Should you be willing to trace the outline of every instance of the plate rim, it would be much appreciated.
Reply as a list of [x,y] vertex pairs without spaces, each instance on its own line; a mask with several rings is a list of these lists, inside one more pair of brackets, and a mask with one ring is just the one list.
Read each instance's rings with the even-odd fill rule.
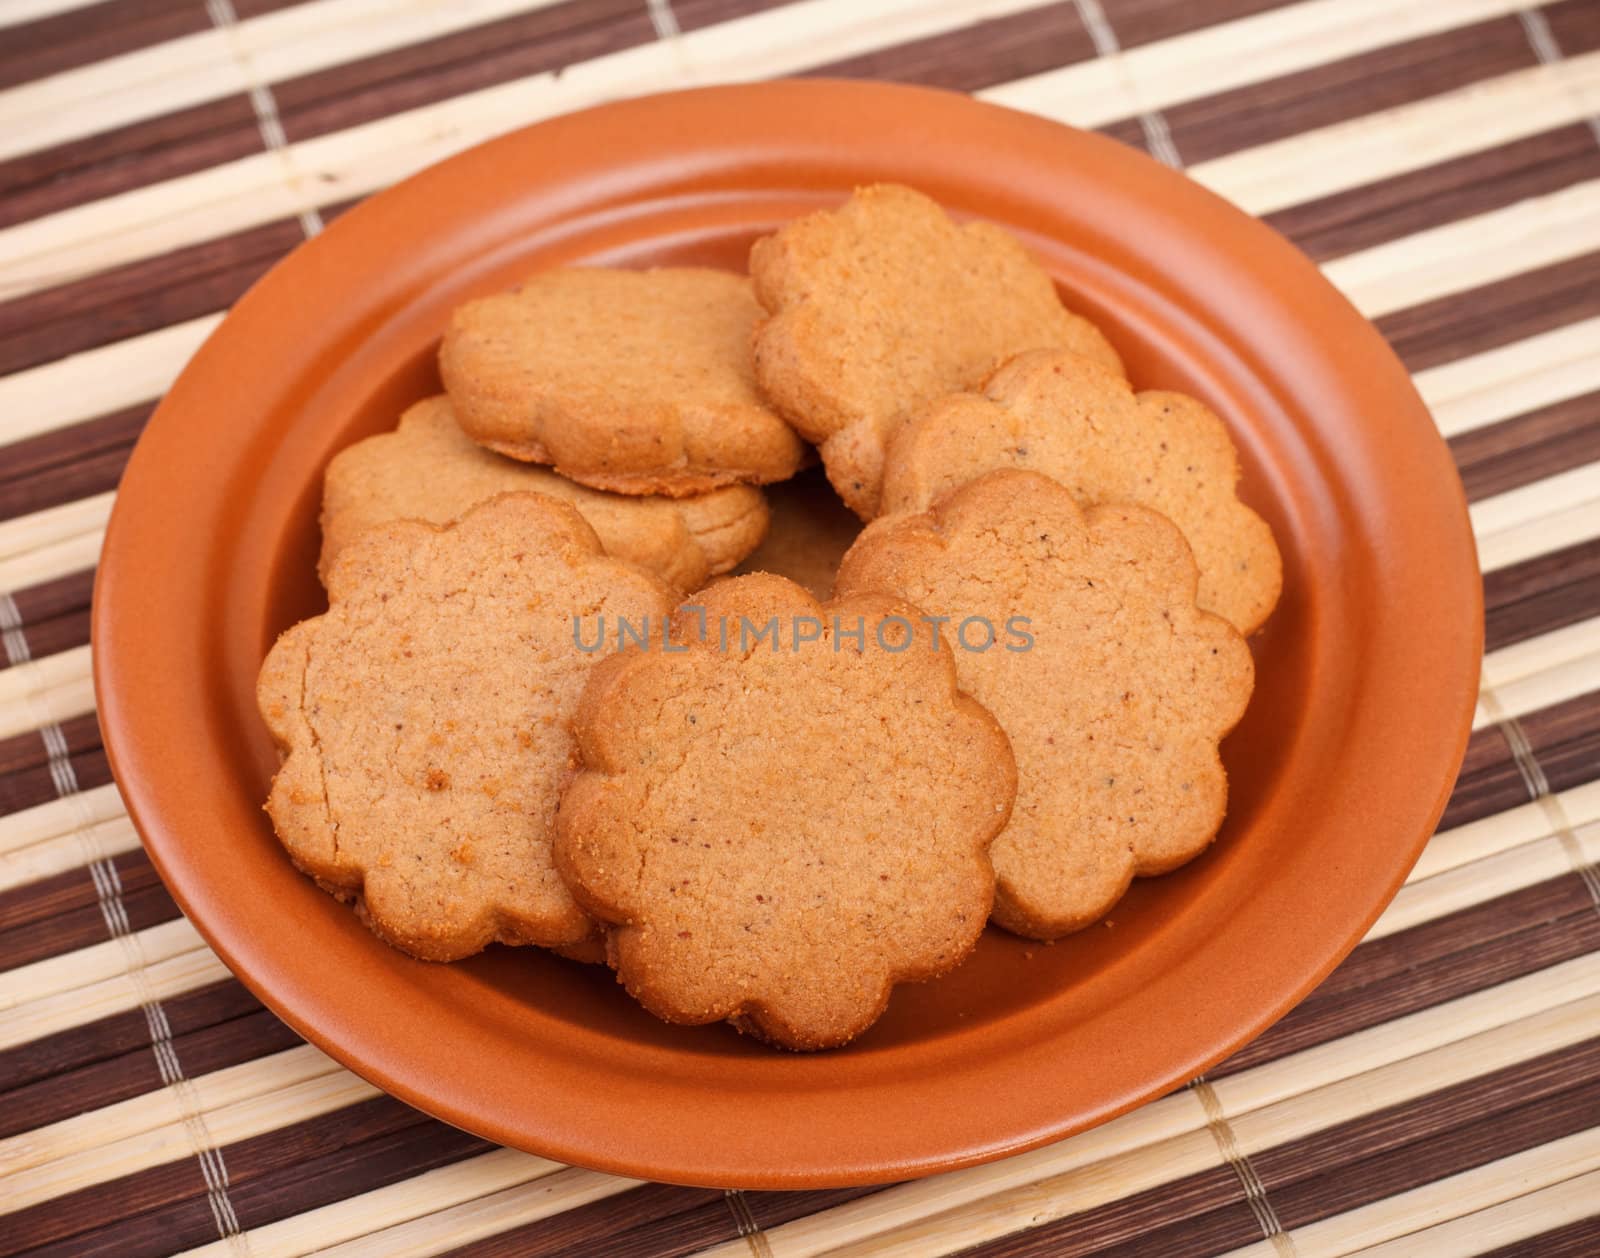
[[[92,663],[102,737],[119,791],[155,867],[189,920],[239,979],[296,1032],[366,1079],[425,1112],[495,1140],[575,1164],[639,1178],[721,1187],[800,1188],[880,1183],[963,1167],[1037,1147],[1101,1122],[1171,1090],[1247,1044],[1308,994],[1350,951],[1395,895],[1445,808],[1470,735],[1483,637],[1482,588],[1464,492],[1430,417],[1404,368],[1376,332],[1292,245],[1268,228],[1186,178],[1123,146],[1025,114],[934,89],[834,80],[779,80],[638,97],[552,118],[467,149],[368,199],[274,266],[215,329],[160,403],[134,453],[112,512],[95,578],[91,620]],[[162,432],[186,408],[241,326],[258,315],[319,256],[370,227],[408,199],[435,194],[440,180],[537,144],[580,143],[598,127],[636,124],[661,129],[674,115],[756,117],[776,111],[810,114],[838,109],[869,118],[876,113],[934,115],[992,135],[1047,129],[1065,149],[1089,145],[1115,164],[1130,165],[1144,182],[1179,189],[1177,200],[1238,220],[1238,230],[1315,290],[1312,296],[1364,342],[1405,426],[1422,422],[1438,448],[1431,461],[1449,477],[1418,476],[1418,489],[1436,502],[1454,534],[1430,539],[1440,573],[1446,572],[1471,626],[1449,640],[1448,651],[1464,675],[1451,678],[1453,718],[1431,751],[1433,796],[1410,805],[1415,819],[1363,917],[1351,917],[1294,984],[1256,1001],[1251,1017],[1232,1035],[1176,1057],[1166,1074],[1108,1098],[1090,1114],[1016,1118],[988,1141],[852,1162],[849,1154],[790,1154],[787,1164],[754,1168],[711,1159],[691,1165],[680,1154],[650,1155],[599,1135],[587,1142],[536,1135],[418,1073],[352,1040],[351,1020],[294,986],[287,998],[259,943],[240,937],[215,888],[169,825],[162,793],[180,789],[176,769],[160,788],[145,770],[152,761],[138,695],[150,692],[138,676],[139,598],[119,580],[124,569],[137,570],[152,432]]]

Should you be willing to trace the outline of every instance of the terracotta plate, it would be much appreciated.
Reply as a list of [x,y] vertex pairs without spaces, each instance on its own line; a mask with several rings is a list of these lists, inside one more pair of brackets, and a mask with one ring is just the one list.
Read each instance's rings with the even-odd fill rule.
[[[705,90],[614,105],[551,121],[474,149],[369,200],[281,263],[241,301],[175,384],[133,454],[108,531],[93,613],[96,677],[105,742],[131,815],[177,901],[242,981],[296,1030],[368,1079],[424,1110],[496,1141],[625,1175],[709,1185],[775,1188],[878,1182],[970,1164],[1060,1138],[1173,1088],[1240,1046],[1292,1006],[1352,947],[1396,890],[1439,816],[1468,736],[1481,644],[1480,588],[1462,492],[1446,450],[1402,368],[1374,330],[1283,239],[1178,175],[1117,143],[951,95],[883,85],[799,82]],[[884,178],[917,185],[959,213],[991,217],[1028,237],[1072,301],[1107,328],[1139,385],[1191,391],[1225,415],[1244,456],[1244,496],[1271,521],[1286,556],[1286,598],[1255,645],[1260,683],[1246,720],[1224,747],[1233,799],[1216,848],[1181,873],[1138,885],[1107,922],[1050,948],[989,932],[974,959],[947,980],[898,991],[884,1020],[850,1049],[806,1057],[769,1051],[724,1028],[669,1028],[636,1008],[604,972],[532,950],[496,949],[463,965],[423,965],[385,947],[288,864],[260,811],[276,758],[254,710],[253,678],[276,632],[322,606],[314,571],[321,469],[332,454],[437,387],[432,351],[451,306],[555,262],[706,263],[742,268],[749,241],[781,220]],[[842,533],[816,482],[786,491],[773,562],[812,572]]]

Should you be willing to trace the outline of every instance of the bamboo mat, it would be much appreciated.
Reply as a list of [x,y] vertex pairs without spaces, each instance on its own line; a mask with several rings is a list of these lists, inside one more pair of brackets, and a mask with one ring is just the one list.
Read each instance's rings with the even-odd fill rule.
[[[1600,0],[1518,7],[1514,0],[805,0],[110,0],[0,0],[0,853],[0,1255],[691,1255],[768,1258],[820,1255],[1600,1255],[1600,183]],[[292,1035],[233,979],[174,907],[141,851],[108,777],[89,676],[88,609],[93,567],[121,468],[156,399],[227,307],[266,267],[361,196],[488,135],[619,94],[813,71],[938,84],[1109,133],[1179,167],[1294,238],[1380,327],[1415,374],[1467,484],[1485,577],[1488,649],[1477,730],[1443,824],[1396,902],[1347,962],[1299,1009],[1204,1080],[1086,1135],[987,1167],[876,1190],[744,1194],[640,1184],[492,1147],[388,1099]]]

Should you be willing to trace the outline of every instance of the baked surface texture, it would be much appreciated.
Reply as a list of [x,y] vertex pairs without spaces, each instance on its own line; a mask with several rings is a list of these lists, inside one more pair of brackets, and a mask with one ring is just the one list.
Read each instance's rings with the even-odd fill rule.
[[[934,634],[916,609],[877,595],[822,604],[781,576],[755,574],[716,583],[674,617],[674,638],[683,652],[631,651],[606,659],[587,685],[576,721],[583,764],[560,805],[556,863],[582,905],[608,924],[609,958],[620,980],[649,1010],[670,1021],[695,1024],[726,1020],[772,1043],[801,1050],[839,1045],[862,1033],[882,1012],[896,983],[933,977],[954,968],[974,946],[989,912],[994,881],[986,849],[1011,810],[1016,770],[1005,735],[988,712],[957,689],[950,651],[934,649]],[[778,625],[778,641],[750,647],[733,636],[742,622]],[[791,632],[799,617],[815,623],[819,637],[798,644]],[[844,628],[863,627],[865,647],[835,632],[835,616]],[[720,645],[720,625],[732,625],[728,650]],[[880,626],[892,648],[877,644]]]
[[476,442],[519,460],[553,465],[562,475],[591,487],[629,494],[694,495],[735,483],[764,483],[785,479],[802,465],[807,447],[761,396],[754,379],[749,340],[761,313],[747,278],[703,267],[631,271],[597,268],[567,268],[542,272],[512,291],[467,302],[455,311],[440,348],[440,370],[462,429]]
[[877,515],[885,447],[898,423],[949,393],[975,388],[1000,364],[1021,351],[1043,347],[1067,348],[1121,372],[1119,356],[1094,324],[1063,307],[1050,277],[1016,238],[989,222],[956,223],[928,196],[896,184],[861,188],[838,209],[815,212],[793,221],[754,244],[749,264],[757,298],[769,315],[755,339],[755,371],[765,394],[807,439],[818,445],[831,482],[847,504],[865,520]]
[[883,512],[921,511],[961,484],[988,471],[1008,467],[1038,471],[1065,485],[1083,507],[1108,502],[1138,503],[1165,514],[1185,533],[1199,568],[1198,603],[1249,635],[1270,616],[1282,589],[1282,561],[1269,525],[1238,498],[1239,460],[1225,425],[1205,404],[1177,392],[1148,391],[1136,394],[1125,379],[1092,361],[1065,351],[1032,351],[1005,363],[978,392],[947,396],[899,428],[886,459]]
[[323,546],[318,570],[324,579],[343,548],[371,527],[397,519],[416,519],[447,525],[475,506],[503,492],[533,491],[571,503],[594,529],[609,554],[638,564],[681,589],[692,589],[735,566],[765,537],[769,516],[763,493],[753,486],[735,485],[691,497],[628,496],[590,489],[541,466],[509,459],[475,444],[461,431],[448,398],[441,395],[418,402],[403,414],[395,431],[366,438],[335,455],[325,474],[322,516]]
[[968,483],[924,514],[884,517],[869,526],[841,564],[836,598],[878,592],[911,601],[955,625],[974,615],[999,625],[1025,616],[1032,646],[1021,650],[1009,635],[987,650],[959,649],[953,655],[961,685],[994,713],[1011,739],[1018,766],[1018,798],[1009,823],[991,848],[997,883],[994,919],[1012,931],[1044,940],[1059,937],[1100,919],[1137,876],[1168,872],[1202,852],[1215,835],[1225,812],[1227,783],[1217,744],[1242,716],[1253,686],[1253,659],[1242,637],[1226,621],[1195,608],[1196,570],[1187,545],[1176,527],[1154,511],[1127,504],[1080,509],[1067,489],[1037,473],[1002,469]]
[[586,677],[599,657],[574,646],[573,614],[663,618],[675,598],[665,583],[603,553],[594,532],[571,505],[529,493],[497,497],[446,529],[407,520],[373,528],[344,549],[329,573],[330,611],[296,625],[279,637],[258,674],[258,706],[283,756],[265,808],[295,864],[341,898],[358,898],[365,921],[385,940],[420,958],[449,961],[477,952],[489,943],[564,945],[583,941],[594,929],[554,872],[551,837],[559,790],[576,750],[569,723]]

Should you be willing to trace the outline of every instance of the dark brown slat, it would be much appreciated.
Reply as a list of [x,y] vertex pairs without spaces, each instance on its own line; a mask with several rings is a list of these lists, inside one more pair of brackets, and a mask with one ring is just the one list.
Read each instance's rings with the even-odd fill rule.
[[1591,692],[1555,706],[1537,711],[1519,719],[1522,728],[1552,791],[1563,791],[1592,781],[1600,770],[1600,692]]
[[[48,802],[58,797],[54,781],[49,771],[47,750],[38,731],[30,731],[0,741],[0,815]],[[107,784],[111,781],[108,763],[100,743],[96,718],[91,714],[64,722],[60,726],[67,743],[70,760],[80,791]]]
[[287,137],[292,142],[346,128],[535,73],[553,71],[656,39],[646,7],[635,0],[565,0],[541,9],[275,84],[273,90]]
[[[89,613],[87,608],[26,627],[22,632],[32,660],[89,643],[90,638]],[[0,670],[14,666],[8,657],[0,660]]]
[[[0,774],[6,774],[46,763],[47,757],[43,744],[36,731],[29,731],[0,741]],[[61,726],[69,751],[75,753],[99,746],[99,732],[92,716],[83,716],[64,722]]]
[[788,1222],[848,1203],[882,1190],[880,1186],[805,1191],[791,1191],[745,1192],[741,1194],[748,1213],[761,1231],[770,1230]]
[[1344,1122],[1311,1135],[1252,1155],[1250,1160],[1285,1228],[1298,1227],[1558,1138],[1600,1120],[1600,1041],[1593,1040],[1475,1077],[1463,1083]]
[[448,1258],[676,1258],[737,1238],[738,1233],[720,1190],[693,1189],[652,1183],[449,1251]]
[[[228,1172],[228,1198],[245,1230],[331,1203],[488,1151],[494,1146],[424,1116],[385,1096],[222,1148],[222,1160]],[[7,1217],[6,1229],[18,1235],[0,1240],[0,1255],[26,1249],[35,1258],[48,1254],[77,1258],[154,1258],[216,1239],[217,1234],[194,1157],[189,1157],[84,1189]]]
[[1483,286],[1452,294],[1380,317],[1375,323],[1412,372],[1494,348],[1600,314],[1600,252],[1594,252]]
[[1600,917],[1576,873],[1552,881],[1573,883],[1569,896],[1576,910],[1555,920],[1529,923],[1525,928],[1502,934],[1489,949],[1469,944],[1435,958],[1428,958],[1380,983],[1350,989],[1337,980],[1326,996],[1320,989],[1263,1034],[1219,1066],[1212,1074],[1222,1077],[1379,1024],[1471,994],[1600,949]]
[[[0,521],[115,490],[134,445],[155,405],[151,402],[93,421],[50,432],[15,444],[6,453],[16,452],[18,462],[0,475]],[[91,315],[67,339],[88,340],[99,335]],[[36,342],[34,347],[49,355],[52,351],[47,342]],[[76,440],[84,440],[84,445],[72,447]]]
[[1291,238],[1303,251],[1319,262],[1397,239],[1429,227],[1506,207],[1527,198],[1552,192],[1600,175],[1600,149],[1586,124],[1577,123],[1429,167],[1365,185],[1263,216],[1267,223]]
[[1101,1258],[1155,1258],[1207,1258],[1261,1240],[1262,1232],[1246,1203],[1238,1178],[1229,1167],[1218,1166],[1086,1211],[1074,1213],[1040,1227],[1008,1235],[961,1251],[962,1258]]
[[[0,1094],[48,1078],[142,1049],[149,1049],[150,1033],[143,1011],[137,1008],[0,1051]],[[161,1001],[174,1038],[259,1010],[261,1006],[237,980],[227,979]]]
[[[55,785],[46,764],[41,741],[37,761],[5,774],[0,780],[0,816],[49,802],[58,797]],[[111,783],[112,778],[104,751],[97,747],[73,753],[69,758],[79,789],[86,790]],[[34,733],[20,737],[38,740],[38,734]],[[7,749],[8,743],[0,743],[0,753]]]
[[233,0],[234,13],[240,21],[289,8],[308,2],[310,0]]
[[1484,579],[1486,610],[1486,649],[1493,650],[1600,614],[1600,538],[1543,555],[1488,573]]
[[1101,6],[1121,48],[1126,49],[1249,16],[1283,6],[1288,0],[1208,0],[1204,3],[1174,3],[1170,0],[1101,0]]
[[494,1150],[495,1145],[418,1112],[385,1095],[321,1117],[229,1146],[225,1152],[232,1183],[230,1194],[244,1228],[256,1227]]
[[[192,1155],[113,1182],[118,1194],[108,1202],[103,1185],[81,1190],[7,1214],[0,1232],[0,1258],[27,1252],[31,1258],[85,1258],[96,1251],[79,1234],[97,1225],[122,1216],[135,1229],[140,1217],[168,1202],[188,1202],[192,1207],[186,1220],[163,1219],[160,1228],[179,1248],[202,1241],[216,1239],[217,1231],[204,1194],[206,1187],[198,1160]],[[138,1254],[173,1253],[174,1249],[153,1250],[148,1244],[142,1249],[131,1247],[124,1251],[129,1258]],[[202,1218],[210,1231],[197,1230]]]
[[[111,937],[99,905],[72,910],[0,935],[0,970],[9,969],[105,942]],[[163,886],[157,885],[122,895],[121,901],[130,929],[136,931],[174,920],[181,914]],[[84,880],[89,881],[88,871],[80,871]]]
[[208,29],[210,25],[204,7],[189,0],[140,0],[133,4],[109,0],[0,30],[0,90]]
[[687,32],[782,7],[793,0],[672,0],[671,8],[681,31]]
[[247,96],[235,96],[92,135],[0,162],[0,228],[208,168],[265,150],[255,114]]
[[[1592,1041],[1481,1076],[1459,1085],[1330,1127],[1313,1135],[1251,1155],[1250,1161],[1281,1224],[1287,1229],[1372,1202],[1536,1144],[1581,1127],[1600,1097],[1600,1041]],[[1070,1249],[1081,1215],[964,1253],[1050,1256],[1103,1251]],[[1192,1193],[1172,1202],[1164,1217],[1178,1235],[1207,1234],[1216,1199]],[[1145,1231],[1118,1253],[1164,1255],[1174,1251]],[[1187,1251],[1208,1256],[1246,1242],[1231,1239],[1214,1247]],[[1239,1194],[1218,1193],[1229,1212],[1238,1204]],[[1556,1107],[1575,1103],[1577,1115],[1557,1114]],[[1166,1188],[1148,1192],[1160,1208]]]
[[1444,917],[1359,945],[1315,991],[1313,999],[1324,1002],[1359,1000],[1363,990],[1382,991],[1385,984],[1403,981],[1408,972],[1475,948],[1487,949],[1531,928],[1567,924],[1596,908],[1580,878],[1563,875],[1451,913]]
[[1600,49],[1600,6],[1596,6],[1592,0],[1563,0],[1563,2],[1544,6],[1542,10],[1558,46],[1565,56],[1571,57]]
[[1139,119],[1125,119],[1095,129],[1100,133],[1129,146],[1148,153],[1150,150],[1144,126]]
[[1269,1196],[1284,1228],[1291,1229],[1428,1184],[1600,1124],[1600,1081],[1591,1077],[1586,1083],[1553,1096],[1543,1096],[1500,1113],[1481,1112],[1499,1099],[1479,1091],[1480,1113],[1449,1132],[1448,1137],[1427,1139],[1348,1162],[1311,1180],[1274,1188],[1271,1181],[1281,1173],[1270,1151],[1251,1162],[1267,1182]]
[[[163,1086],[154,1054],[147,1043],[121,1055],[29,1084],[0,1095],[0,1138],[31,1130],[153,1091]],[[303,1041],[271,1012],[259,1009],[174,1038],[173,1049],[187,1078],[197,1077],[297,1047]]]
[[90,604],[94,573],[91,569],[71,574],[13,592],[11,596],[24,626],[68,612],[87,608]]
[[[4,468],[0,472],[0,520],[82,498],[114,488],[133,446],[153,410],[155,403],[144,403],[11,444],[5,448]],[[92,305],[80,317],[86,324],[96,323]],[[38,613],[25,617],[25,623],[34,623]],[[29,298],[4,305],[26,305]]]
[[298,220],[287,219],[121,266],[0,304],[0,376],[228,308],[270,266],[305,238]]
[[970,92],[1094,57],[1094,45],[1071,3],[1056,3],[997,18],[813,68],[807,75],[889,80]]
[[1437,33],[1170,107],[1162,111],[1184,162],[1193,164],[1425,98],[1537,64],[1537,59],[1518,21],[1508,16]]
[[1600,1207],[1596,1207],[1596,1213],[1587,1218],[1547,1232],[1487,1252],[1479,1258],[1591,1258],[1600,1253]]
[[1600,459],[1600,391],[1576,397],[1452,438],[1449,443],[1470,500],[1476,501]]
[[[85,869],[79,868],[0,893],[0,934],[11,933],[30,925],[41,924],[58,915],[98,906],[98,899],[92,880]],[[135,894],[160,885],[159,879],[142,849],[117,855],[112,862],[125,895]]]
[[1501,732],[1492,726],[1474,732],[1470,737],[1463,764],[1438,828],[1444,830],[1512,808],[1528,801],[1527,788],[1517,768],[1509,746]]

